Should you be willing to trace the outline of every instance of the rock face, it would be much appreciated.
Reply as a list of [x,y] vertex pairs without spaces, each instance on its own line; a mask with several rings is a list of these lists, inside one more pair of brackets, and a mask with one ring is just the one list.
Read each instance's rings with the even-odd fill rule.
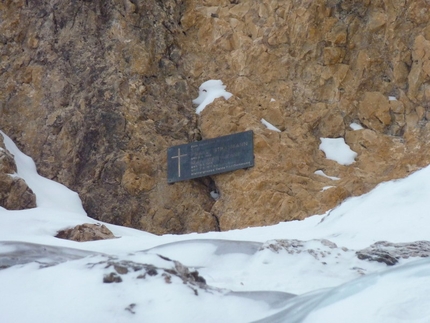
[[[233,1],[224,0],[148,1],[111,0],[107,1],[18,1],[1,3],[0,46],[0,128],[11,136],[24,152],[33,157],[41,174],[78,191],[89,215],[100,220],[134,227],[159,234],[231,229],[297,219],[327,211],[349,196],[365,193],[382,181],[403,177],[430,163],[429,153],[430,41],[429,7],[427,1],[341,1],[335,0],[289,1],[265,0]],[[166,185],[166,150],[169,146],[228,134],[251,129],[255,134],[255,168],[172,185]],[[197,96],[197,86],[209,79],[221,79],[234,96],[227,101],[219,98],[197,117],[190,101]],[[342,138],[358,155],[354,164],[344,166],[325,158],[324,153],[318,149],[321,137]],[[262,117],[280,129],[280,133],[268,130],[260,121]],[[317,169],[341,179],[337,181],[315,174]],[[215,185],[221,195],[215,202],[209,194]],[[360,123],[365,129],[355,131],[349,126],[353,122]]]
[[[221,229],[267,224],[293,219],[302,219],[310,214],[321,213],[335,206],[346,197],[366,192],[382,181],[406,176],[410,172],[428,164],[428,160],[427,85],[430,79],[424,68],[427,56],[430,52],[430,26],[421,15],[429,10],[427,4],[419,1],[409,5],[402,1],[242,1],[237,4],[226,3],[221,7],[202,6],[188,9],[182,20],[184,28],[197,39],[194,47],[200,49],[198,59],[201,63],[190,70],[191,75],[202,79],[222,76],[235,98],[225,101],[220,100],[202,112],[200,126],[204,139],[225,133],[253,129],[255,133],[255,149],[256,167],[251,170],[213,177],[222,196],[212,208],[219,220]],[[321,137],[337,138],[341,136],[358,156],[352,165],[344,166],[327,159],[318,148]],[[259,121],[262,117],[280,129],[281,133],[269,131]],[[328,175],[341,178],[338,182],[313,173],[321,169]],[[365,129],[355,131],[349,126],[353,122],[360,123]]]
[[19,210],[36,207],[36,197],[32,191],[22,179],[12,175],[17,172],[17,170],[14,158],[6,148],[5,148],[2,135],[0,133],[0,207],[10,210]]
[[10,135],[21,149],[35,160],[40,174],[61,183],[78,192],[89,215],[100,220],[143,229],[156,233],[216,230],[217,222],[210,212],[213,201],[204,185],[197,181],[185,183],[180,187],[166,185],[166,150],[168,146],[193,140],[195,125],[195,115],[190,103],[192,98],[186,74],[180,64],[182,49],[177,38],[183,33],[179,23],[185,6],[175,1],[83,1],[67,2],[59,1],[15,1],[0,4],[1,23],[0,28],[1,71],[0,76],[0,129]]

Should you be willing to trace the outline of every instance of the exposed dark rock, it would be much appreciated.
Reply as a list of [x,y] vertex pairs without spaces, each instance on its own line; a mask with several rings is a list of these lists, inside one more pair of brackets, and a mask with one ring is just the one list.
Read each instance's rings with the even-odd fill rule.
[[394,265],[398,263],[398,260],[389,253],[389,252],[381,250],[373,250],[369,252],[357,252],[357,257],[362,260],[364,260],[375,261],[384,263],[390,266]]
[[399,259],[406,259],[412,257],[430,257],[430,241],[419,241],[407,243],[393,243],[385,241],[379,241],[366,248],[356,252],[358,258],[364,260],[374,261],[381,262],[385,263],[390,266],[394,265],[398,263]]
[[103,280],[104,283],[118,283],[122,282],[122,278],[117,274],[113,272],[112,273],[104,275]]
[[[329,240],[323,239],[316,239],[305,241],[294,239],[278,239],[266,242],[259,250],[268,249],[274,252],[278,253],[282,250],[290,254],[308,253],[317,260],[324,258],[339,249],[337,245]],[[348,250],[344,247],[339,250],[346,251]]]
[[130,304],[127,308],[126,306],[125,310],[131,312],[129,313],[135,314],[136,312],[135,313],[134,308],[137,306],[135,305],[137,304],[134,303]]
[[6,209],[11,210],[20,210],[25,209],[32,208],[36,207],[36,198],[33,192],[27,185],[23,179],[16,177],[12,177],[7,174],[0,174],[0,206]]
[[132,261],[118,261],[111,259],[91,265],[91,267],[99,265],[104,265],[105,269],[112,268],[116,271],[105,275],[102,282],[109,283],[115,282],[117,283],[122,282],[122,278],[118,275],[126,275],[132,273],[139,273],[136,277],[138,279],[144,279],[149,278],[146,276],[157,276],[161,271],[161,275],[166,283],[168,284],[172,283],[172,277],[175,276],[179,278],[192,289],[196,296],[198,293],[197,288],[206,289],[210,288],[206,285],[206,281],[196,270],[192,271],[181,263],[179,261],[171,260],[165,257],[160,256],[161,259],[171,262],[174,267],[170,269],[162,268],[158,268],[150,264],[137,263]]

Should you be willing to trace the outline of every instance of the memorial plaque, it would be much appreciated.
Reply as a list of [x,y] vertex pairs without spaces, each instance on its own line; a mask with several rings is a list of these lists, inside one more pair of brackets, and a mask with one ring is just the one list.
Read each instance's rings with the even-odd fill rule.
[[231,171],[254,166],[253,141],[253,131],[244,132],[196,142],[174,146],[169,148],[167,154],[168,173],[167,179],[168,183],[172,183]]

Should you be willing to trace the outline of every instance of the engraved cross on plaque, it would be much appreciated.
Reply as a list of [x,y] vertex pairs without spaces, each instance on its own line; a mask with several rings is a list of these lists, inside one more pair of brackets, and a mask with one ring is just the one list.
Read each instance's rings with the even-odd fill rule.
[[178,162],[178,176],[180,179],[181,175],[181,157],[184,157],[188,155],[186,154],[182,154],[181,156],[180,149],[179,147],[178,150],[178,155],[171,157],[173,159],[177,158]]
[[169,184],[181,181],[224,173],[240,169],[254,167],[254,155],[253,130],[247,131],[209,139],[174,146],[167,149],[167,181]]

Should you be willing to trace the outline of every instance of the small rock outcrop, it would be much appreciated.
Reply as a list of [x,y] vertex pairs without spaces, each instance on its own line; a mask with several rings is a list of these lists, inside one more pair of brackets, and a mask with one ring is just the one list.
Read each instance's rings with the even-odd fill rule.
[[329,240],[325,239],[315,239],[306,241],[294,239],[275,239],[277,240],[268,241],[264,243],[261,247],[259,251],[267,249],[273,251],[271,252],[279,253],[282,251],[292,255],[306,253],[312,256],[316,260],[320,261],[327,257],[331,256],[333,254],[339,254],[340,252],[344,253],[350,251],[345,247],[339,247],[333,242]]
[[206,280],[195,270],[191,270],[179,262],[159,255],[159,257],[168,262],[172,262],[172,268],[169,269],[157,267],[151,264],[144,264],[131,261],[123,261],[111,260],[95,264],[98,265],[103,264],[105,269],[113,270],[103,276],[103,283],[120,283],[124,280],[120,277],[131,273],[138,279],[145,279],[160,275],[166,284],[172,284],[172,276],[179,278],[182,282],[193,290],[197,297],[199,289],[206,290],[216,290],[216,288],[211,287],[206,284]]
[[387,264],[389,267],[398,263],[399,259],[407,259],[413,257],[430,257],[430,241],[418,241],[407,243],[393,243],[385,241],[379,241],[366,248],[356,252],[357,258],[364,260],[381,262]]
[[74,228],[59,231],[55,237],[63,239],[71,240],[79,242],[93,241],[98,240],[111,239],[116,238],[112,232],[104,225],[98,224],[90,224],[86,223],[84,224],[75,226]]

